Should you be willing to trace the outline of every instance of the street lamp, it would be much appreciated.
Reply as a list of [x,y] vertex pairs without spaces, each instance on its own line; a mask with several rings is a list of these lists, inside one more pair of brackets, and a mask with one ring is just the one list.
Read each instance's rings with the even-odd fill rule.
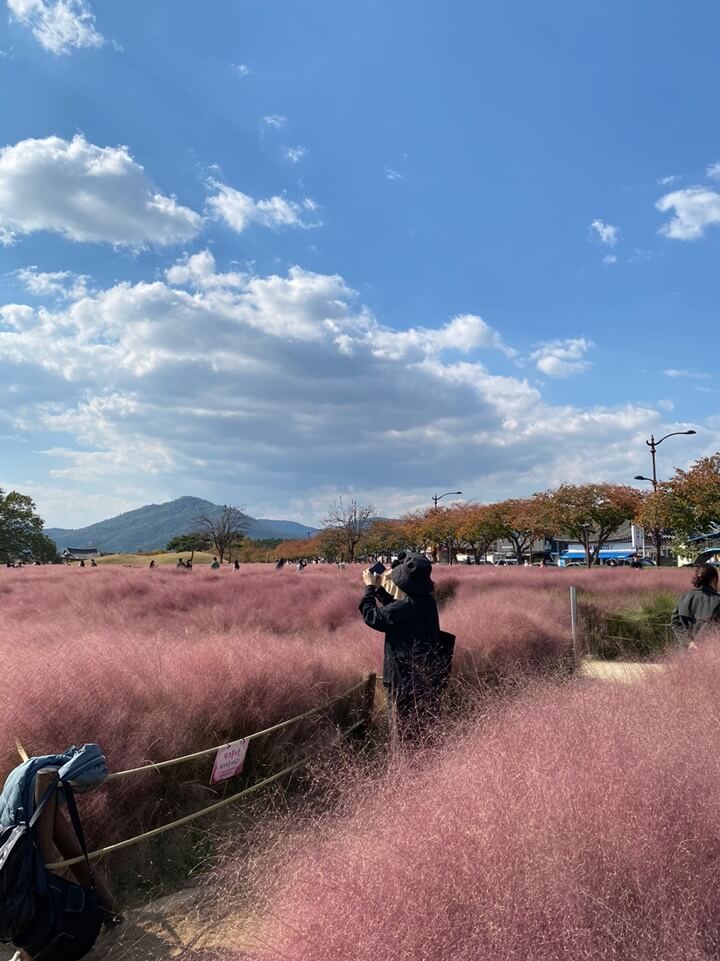
[[[657,448],[663,441],[672,436],[694,435],[698,432],[693,429],[683,431],[671,432],[656,440],[652,434],[650,440],[646,440],[646,445],[650,448],[652,461],[652,478],[641,475],[635,475],[634,479],[648,482],[653,485],[653,490],[656,494],[658,487],[658,483],[656,465],[656,452]],[[656,547],[656,566],[659,568],[661,564],[661,531],[657,528],[654,532]]]
[[462,495],[463,491],[455,491],[451,492],[447,492],[440,495],[435,494],[432,498],[434,503],[434,507],[437,508],[438,501],[442,499],[447,496],[454,495]]
[[[434,509],[437,510],[438,502],[440,500],[447,496],[456,495],[461,495],[463,491],[455,491],[451,492],[446,492],[440,495],[435,494],[432,498],[434,505]],[[448,544],[448,559],[450,564],[452,564],[452,553]],[[437,548],[436,546],[434,556],[437,556]]]

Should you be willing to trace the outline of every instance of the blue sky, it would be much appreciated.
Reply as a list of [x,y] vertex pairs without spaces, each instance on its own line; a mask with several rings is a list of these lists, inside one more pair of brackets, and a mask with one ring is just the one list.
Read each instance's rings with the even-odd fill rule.
[[50,525],[75,526],[150,502],[190,493],[244,506],[251,514],[319,521],[337,495],[371,501],[386,515],[424,505],[433,492],[457,487],[476,501],[532,492],[568,480],[627,480],[649,468],[643,441],[650,433],[695,427],[696,438],[671,438],[659,459],[664,472],[720,447],[714,365],[720,245],[720,139],[715,131],[720,85],[716,6],[699,2],[680,16],[672,3],[380,2],[165,0],[8,0],[0,25],[0,242],[0,485],[30,491]]

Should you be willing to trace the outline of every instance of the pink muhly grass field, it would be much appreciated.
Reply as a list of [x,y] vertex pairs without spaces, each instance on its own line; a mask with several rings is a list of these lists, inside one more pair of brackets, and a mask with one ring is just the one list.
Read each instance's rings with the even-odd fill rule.
[[[30,754],[53,753],[74,744],[97,740],[106,752],[111,769],[118,770],[199,750],[252,732],[322,704],[351,686],[380,661],[380,637],[356,628],[347,644],[311,614],[303,617],[303,605],[312,613],[316,599],[308,584],[257,573],[232,578],[230,570],[217,577],[208,572],[40,568],[1,572],[0,590],[5,651],[3,662],[5,682],[0,698],[0,725],[5,732],[2,760],[3,776],[19,761],[13,745],[17,737]],[[87,800],[93,805],[131,814],[141,822],[158,794],[158,776],[145,774],[115,783]],[[104,840],[113,840],[128,829],[109,818],[104,828]],[[331,609],[332,587],[329,579],[318,588],[331,588],[322,600],[327,619],[337,619],[336,607]],[[193,773],[186,768],[177,769],[184,777]],[[350,600],[353,591],[340,589]],[[266,611],[266,624],[258,612]]]
[[[331,699],[370,672],[381,669],[383,637],[365,627],[356,608],[362,592],[359,564],[345,569],[312,565],[302,572],[245,564],[241,570],[198,568],[191,572],[172,569],[43,567],[0,571],[0,601],[4,642],[4,683],[0,699],[0,722],[6,734],[0,762],[2,776],[18,761],[13,745],[18,737],[32,755],[65,749],[70,743],[99,742],[115,770],[196,751],[265,727]],[[665,572],[572,571],[485,569],[436,569],[443,627],[458,634],[456,669],[472,679],[524,678],[557,668],[570,647],[567,585],[574,579],[599,591],[608,586],[619,599],[636,586],[651,594],[654,582],[669,577]],[[157,794],[157,775],[144,775],[114,784],[92,803],[126,806],[140,822]],[[184,777],[194,772],[178,768]],[[112,822],[107,832],[118,833]]]
[[294,835],[268,846],[249,879],[226,864],[220,880],[223,904],[237,887],[255,900],[257,917],[237,950],[242,959],[310,961],[703,961],[720,956],[720,639],[697,653],[672,662],[664,675],[634,687],[540,685],[535,692],[497,706],[455,740],[420,759],[401,758],[362,783],[348,776],[345,807],[298,827]]

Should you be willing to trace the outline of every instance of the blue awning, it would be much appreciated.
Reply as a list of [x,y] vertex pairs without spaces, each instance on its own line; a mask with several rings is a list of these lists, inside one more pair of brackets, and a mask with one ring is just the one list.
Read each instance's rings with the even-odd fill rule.
[[[601,549],[599,553],[599,559],[627,559],[635,556],[638,551],[625,549],[621,550]],[[569,551],[563,552],[558,555],[560,559],[585,559],[586,555],[584,551],[574,551]]]

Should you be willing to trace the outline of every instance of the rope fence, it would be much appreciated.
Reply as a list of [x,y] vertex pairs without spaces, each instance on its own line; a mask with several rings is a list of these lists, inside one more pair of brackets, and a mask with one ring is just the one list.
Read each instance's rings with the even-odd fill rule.
[[[366,678],[325,704],[311,709],[299,715],[276,724],[268,728],[258,731],[237,739],[249,741],[274,733],[313,715],[321,713],[344,699],[357,690],[367,685],[370,681]],[[225,746],[225,743],[193,753],[158,762],[153,762],[133,768],[109,774],[107,781],[115,780],[134,774],[150,771],[155,771],[216,753],[219,749]]]
[[[309,763],[315,755],[306,756],[272,775],[237,793],[212,804],[198,811],[125,840],[88,853],[89,860],[95,860],[186,824],[231,804],[279,780]],[[56,870],[68,867],[84,862],[85,859],[83,855],[46,865],[49,870]],[[367,721],[363,718],[340,733],[340,737],[346,737]]]
[[[95,860],[187,824],[232,804],[278,781],[308,764],[316,754],[309,754],[277,772],[234,794],[197,811],[132,837],[88,853],[89,860]],[[372,714],[377,675],[371,672],[367,677],[328,702],[264,729],[237,739],[248,742],[284,729],[309,717],[321,714],[362,688],[366,691],[358,711],[362,717],[347,728],[339,732],[339,740],[344,738],[368,723]],[[104,783],[142,772],[155,771],[214,754],[226,746],[228,742],[199,751],[158,762],[153,762],[133,768],[109,774]],[[84,855],[47,864],[47,869],[54,870],[71,867],[84,861]],[[16,738],[16,748],[23,761],[28,759],[27,751]]]

